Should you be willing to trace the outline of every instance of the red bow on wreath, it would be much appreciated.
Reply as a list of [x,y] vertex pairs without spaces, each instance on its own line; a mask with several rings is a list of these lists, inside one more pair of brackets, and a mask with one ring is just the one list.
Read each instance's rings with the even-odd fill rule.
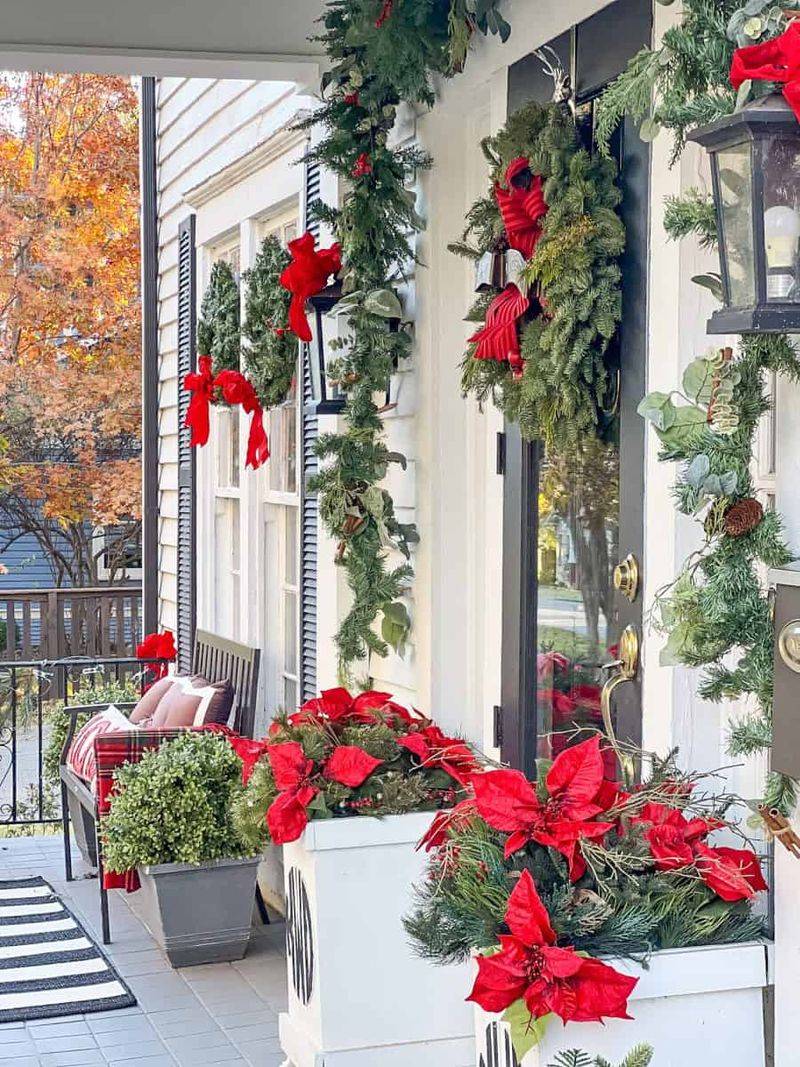
[[232,370],[224,370],[217,375],[215,385],[221,389],[224,401],[231,405],[241,405],[246,414],[251,415],[251,419],[246,458],[246,465],[256,469],[264,463],[269,457],[268,441],[263,422],[263,410],[252,383],[239,372]]
[[214,377],[212,371],[212,358],[206,354],[198,357],[198,369],[196,373],[190,373],[185,376],[184,387],[192,393],[187,411],[184,425],[191,429],[190,446],[203,446],[208,442],[210,430],[209,411],[214,392]]
[[515,284],[510,284],[495,297],[488,308],[484,326],[469,338],[469,342],[477,344],[473,355],[474,359],[491,359],[501,362],[508,362],[515,377],[520,377],[523,369],[523,361],[520,354],[519,323],[529,308],[529,299]]
[[326,249],[315,250],[315,239],[311,233],[307,232],[300,237],[290,242],[288,248],[293,260],[280,275],[280,284],[292,294],[289,312],[289,326],[299,339],[306,342],[311,341],[312,336],[305,311],[305,306],[307,299],[324,289],[330,275],[338,273],[342,266],[340,245],[336,243]]
[[505,173],[506,190],[497,182],[493,190],[505,228],[510,247],[522,253],[527,259],[531,257],[542,234],[541,223],[548,210],[543,193],[541,176],[531,174],[528,158],[521,156],[514,159],[508,166]]
[[762,43],[737,49],[734,54],[730,74],[731,83],[736,90],[748,79],[783,83],[784,96],[800,122],[800,23],[794,20],[778,38]]

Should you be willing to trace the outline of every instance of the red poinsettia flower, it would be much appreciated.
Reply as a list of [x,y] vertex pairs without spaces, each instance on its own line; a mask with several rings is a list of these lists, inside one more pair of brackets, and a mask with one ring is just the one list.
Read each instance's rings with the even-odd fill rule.
[[[228,735],[231,746],[242,761],[242,777],[243,785],[247,784],[251,777],[256,764],[267,751],[269,746],[268,742],[254,740],[231,733]],[[219,724],[208,724],[215,726]]]
[[302,833],[308,821],[307,807],[318,793],[318,789],[310,784],[309,780],[314,768],[314,762],[306,757],[301,745],[296,741],[277,744],[268,744],[266,749],[276,786],[281,791],[267,811],[267,823],[273,843],[282,844],[296,840]]
[[423,849],[427,852],[433,851],[446,843],[451,831],[457,831],[467,826],[477,813],[477,809],[474,798],[468,797],[451,808],[437,812],[428,829],[416,846],[417,850]]
[[371,158],[367,152],[362,152],[358,157],[352,171],[353,177],[357,178],[364,177],[372,173],[373,169]]
[[411,752],[426,769],[441,769],[463,787],[467,784],[472,774],[479,770],[480,766],[469,746],[461,740],[446,736],[437,725],[431,724],[419,730],[415,730],[396,739],[397,744]]
[[[137,658],[143,660],[165,660],[174,661],[177,656],[177,652],[172,631],[166,630],[160,633],[154,632],[145,636],[137,646],[136,651]],[[157,680],[167,675],[168,668],[166,663],[151,664],[149,669],[151,679]]]
[[714,820],[699,818],[688,820],[679,809],[650,801],[643,807],[640,813],[630,821],[635,824],[644,824],[648,826],[645,835],[658,869],[664,871],[679,869],[693,863],[695,845],[721,824]]
[[477,775],[472,779],[479,813],[491,827],[510,834],[505,845],[506,858],[532,841],[559,851],[568,861],[571,881],[577,881],[587,869],[579,848],[581,839],[600,839],[613,827],[613,823],[592,821],[615,802],[618,793],[614,784],[604,781],[602,756],[599,736],[567,749],[555,759],[545,780],[548,800],[542,804],[534,787],[520,771],[502,769]]
[[[322,691],[321,696],[310,700],[303,704],[299,711],[289,716],[288,721],[291,725],[296,725],[315,717],[333,723],[369,724],[377,721],[392,720],[411,723],[412,717],[406,709],[392,700],[391,694],[377,691],[367,691],[353,698],[347,689],[339,687]],[[276,724],[275,730],[281,728]]]
[[338,273],[342,265],[340,245],[336,243],[325,249],[315,250],[315,238],[309,231],[289,243],[288,250],[293,260],[280,275],[280,284],[292,294],[289,312],[289,327],[302,341],[311,342],[312,334],[305,312],[306,301],[325,287],[330,276]]
[[572,947],[561,948],[556,945],[556,935],[529,871],[524,870],[509,898],[505,919],[510,933],[499,938],[501,949],[497,954],[478,958],[478,975],[468,1000],[475,1001],[487,1012],[501,1012],[521,998],[535,1020],[554,1012],[565,1022],[599,1022],[606,1018],[628,1019],[627,1002],[639,979],[622,974],[596,959],[579,956]]
[[358,106],[360,102],[360,96],[358,92],[351,92],[344,95],[343,99],[345,104],[349,106]]
[[210,431],[210,407],[214,397],[214,377],[212,369],[212,359],[210,355],[199,355],[197,371],[186,375],[183,382],[184,388],[192,393],[183,425],[191,430],[190,443],[192,447],[203,446],[208,442]]
[[768,888],[757,857],[751,850],[742,850],[725,847],[710,847],[699,842],[695,847],[696,865],[705,883],[723,900],[731,902],[752,898],[755,894]]
[[339,745],[335,749],[325,765],[323,773],[332,780],[352,788],[359,788],[364,782],[383,761],[373,757],[364,750],[358,746]]

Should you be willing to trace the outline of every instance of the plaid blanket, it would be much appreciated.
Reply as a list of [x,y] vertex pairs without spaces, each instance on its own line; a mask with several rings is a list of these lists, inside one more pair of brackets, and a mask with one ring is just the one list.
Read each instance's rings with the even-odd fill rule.
[[[166,741],[180,736],[183,730],[133,730],[117,733],[98,735],[95,740],[95,751],[97,767],[97,787],[96,794],[97,812],[99,816],[108,814],[114,784],[113,779],[114,771],[123,764],[139,762],[144,753],[159,747]],[[123,873],[103,872],[104,885],[106,889],[123,888],[131,893],[140,887],[137,871],[133,869]]]

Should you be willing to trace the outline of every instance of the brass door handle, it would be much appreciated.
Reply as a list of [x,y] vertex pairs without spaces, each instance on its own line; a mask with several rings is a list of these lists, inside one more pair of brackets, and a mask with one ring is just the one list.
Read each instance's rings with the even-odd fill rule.
[[616,754],[622,773],[624,784],[629,786],[633,784],[635,773],[635,766],[633,757],[621,750],[613,724],[611,702],[614,691],[622,684],[633,680],[636,676],[639,663],[639,640],[637,632],[633,626],[627,626],[621,635],[619,645],[619,659],[603,665],[601,669],[614,671],[602,687],[600,703],[602,718],[606,735]]

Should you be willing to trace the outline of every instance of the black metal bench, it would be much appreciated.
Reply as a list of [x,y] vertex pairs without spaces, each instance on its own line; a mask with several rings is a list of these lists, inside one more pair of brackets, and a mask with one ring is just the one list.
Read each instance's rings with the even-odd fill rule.
[[[73,880],[70,826],[72,822],[77,843],[87,863],[96,868],[100,892],[103,944],[111,943],[107,892],[103,883],[102,854],[96,796],[84,781],[66,766],[67,754],[75,733],[79,718],[105,710],[109,704],[69,705],[65,710],[69,717],[68,729],[60,756],[60,780],[66,881]],[[198,629],[192,659],[192,675],[201,675],[210,682],[229,680],[234,688],[234,700],[229,725],[243,736],[253,737],[261,651]],[[115,705],[121,709],[132,709],[136,704],[119,702]],[[264,918],[263,904],[259,895],[258,904]]]

